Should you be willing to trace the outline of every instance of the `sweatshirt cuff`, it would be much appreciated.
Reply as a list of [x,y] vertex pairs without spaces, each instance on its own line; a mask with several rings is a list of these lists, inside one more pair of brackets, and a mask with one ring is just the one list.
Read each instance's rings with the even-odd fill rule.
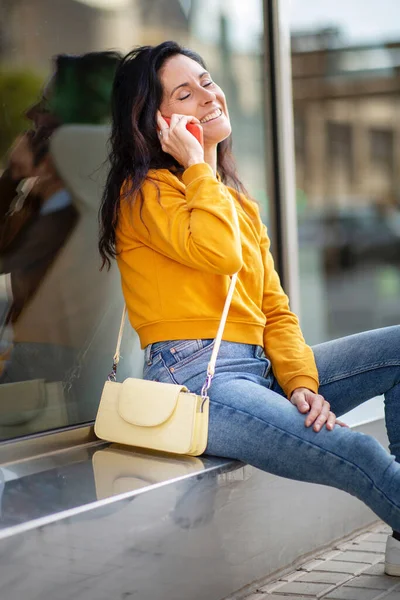
[[313,378],[308,376],[297,376],[288,382],[284,390],[289,400],[292,393],[295,389],[302,387],[309,389],[314,393],[318,393],[319,385],[317,381]]
[[189,166],[184,172],[182,176],[182,180],[185,186],[187,186],[195,181],[195,180],[211,176],[215,179],[214,173],[211,167],[208,163],[199,163]]

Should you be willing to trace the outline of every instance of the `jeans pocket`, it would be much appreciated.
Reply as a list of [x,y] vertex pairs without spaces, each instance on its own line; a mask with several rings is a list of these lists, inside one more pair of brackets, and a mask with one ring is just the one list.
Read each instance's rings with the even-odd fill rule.
[[164,342],[158,342],[153,344],[149,352],[149,362],[144,364],[143,378],[155,381],[168,382],[176,383],[182,385],[196,373],[200,373],[206,375],[207,365],[211,355],[215,340],[211,339],[189,339]]
[[150,364],[145,362],[143,370],[143,379],[153,381],[165,383],[177,383],[174,378],[171,371],[166,365],[163,360],[161,354],[158,354],[155,358]]
[[192,390],[202,385],[197,379],[199,376],[202,381],[206,377],[207,365],[210,359],[215,340],[213,339],[200,339],[196,340],[181,340],[172,347],[166,352],[162,352],[161,357],[162,362],[175,382],[181,385],[185,385]]
[[172,364],[174,366],[175,370],[185,366],[195,360],[200,359],[204,356],[211,356],[212,349],[215,341],[214,339],[197,339],[193,340],[183,340],[176,344],[169,350],[171,356],[162,356],[168,365]]
[[196,358],[204,353],[213,346],[214,339],[195,339],[191,340],[181,340],[168,350],[171,354],[176,365],[182,364],[186,364],[187,361]]

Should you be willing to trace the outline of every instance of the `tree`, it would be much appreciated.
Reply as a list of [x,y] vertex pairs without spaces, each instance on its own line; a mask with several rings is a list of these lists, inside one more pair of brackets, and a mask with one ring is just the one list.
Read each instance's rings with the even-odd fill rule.
[[5,154],[17,136],[19,134],[28,128],[29,124],[24,114],[28,107],[37,101],[43,82],[41,78],[36,74],[30,71],[24,70],[10,70],[0,68],[0,161],[2,161]]

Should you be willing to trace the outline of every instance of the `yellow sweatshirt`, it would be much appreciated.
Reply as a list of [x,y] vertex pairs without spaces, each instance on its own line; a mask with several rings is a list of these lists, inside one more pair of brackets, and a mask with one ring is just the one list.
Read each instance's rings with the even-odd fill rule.
[[158,341],[215,337],[218,327],[232,274],[239,271],[238,278],[223,337],[224,340],[263,346],[279,384],[288,396],[298,387],[305,387],[318,392],[318,375],[312,350],[304,341],[297,317],[290,311],[287,297],[283,291],[269,250],[270,244],[266,229],[261,220],[257,204],[241,195],[244,211],[237,197],[236,192],[219,181],[208,164],[202,163],[189,167],[180,178],[166,169],[150,170],[142,188],[143,200],[122,197],[120,214],[116,233],[118,254],[117,260],[121,275],[122,287],[131,324],[139,335],[142,347]]

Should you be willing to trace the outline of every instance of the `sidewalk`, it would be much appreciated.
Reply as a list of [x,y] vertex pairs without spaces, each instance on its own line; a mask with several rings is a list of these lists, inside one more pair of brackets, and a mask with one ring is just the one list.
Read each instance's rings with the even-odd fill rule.
[[382,523],[373,525],[362,533],[347,541],[334,546],[329,550],[316,555],[303,564],[299,565],[296,570],[285,574],[261,586],[250,594],[240,597],[244,600],[309,600],[313,599],[334,600],[400,600],[400,578],[385,576],[383,562],[387,536],[390,530],[387,526]]

